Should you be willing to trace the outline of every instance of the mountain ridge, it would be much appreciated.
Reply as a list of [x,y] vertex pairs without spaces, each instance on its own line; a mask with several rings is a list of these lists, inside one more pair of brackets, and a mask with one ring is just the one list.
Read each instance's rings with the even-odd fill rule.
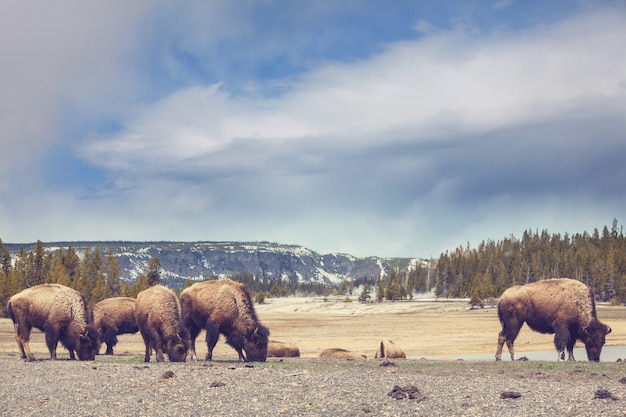
[[[146,270],[149,260],[153,257],[158,257],[162,266],[161,277],[163,282],[171,286],[178,286],[187,279],[202,280],[213,276],[224,277],[239,273],[251,273],[262,277],[275,278],[311,283],[318,283],[335,286],[345,280],[366,281],[375,281],[379,278],[384,277],[393,269],[404,271],[414,268],[416,264],[424,261],[418,258],[385,258],[373,256],[361,258],[345,253],[321,254],[298,244],[283,244],[274,242],[196,241],[189,242],[177,241],[59,241],[55,242],[42,242],[46,252],[72,247],[81,257],[88,247],[91,251],[98,247],[105,257],[111,249],[122,271],[121,279],[125,281],[134,282]],[[14,255],[22,249],[29,251],[35,248],[35,243],[20,244],[10,243],[3,243]]]

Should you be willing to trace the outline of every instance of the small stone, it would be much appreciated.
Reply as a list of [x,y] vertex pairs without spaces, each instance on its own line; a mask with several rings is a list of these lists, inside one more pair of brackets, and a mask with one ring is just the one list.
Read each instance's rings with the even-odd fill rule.
[[160,378],[162,380],[170,379],[175,377],[175,374],[172,372],[174,371],[167,371],[163,373]]
[[505,391],[501,393],[500,398],[503,399],[516,399],[521,397],[522,396],[521,393],[512,391]]
[[214,381],[216,382],[212,382],[209,386],[210,388],[221,387],[225,386],[225,383],[224,383],[220,381]]
[[420,393],[419,389],[417,387],[413,386],[400,387],[396,385],[387,395],[395,399],[400,400],[407,398],[413,400],[422,401],[426,399],[424,395]]
[[618,398],[613,395],[610,391],[604,389],[600,389],[595,392],[594,399],[607,399],[618,400]]

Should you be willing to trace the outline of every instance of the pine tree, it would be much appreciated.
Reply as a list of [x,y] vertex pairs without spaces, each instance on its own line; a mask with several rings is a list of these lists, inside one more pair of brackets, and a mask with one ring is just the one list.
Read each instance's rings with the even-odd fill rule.
[[103,274],[98,274],[94,287],[91,291],[89,299],[89,307],[90,309],[98,302],[111,297],[110,289]]
[[39,240],[37,240],[34,252],[31,253],[30,260],[30,268],[29,268],[32,272],[32,277],[31,286],[32,286],[44,283],[46,278],[46,272],[44,267],[45,263],[44,259],[45,255],[43,243]]
[[11,256],[10,252],[2,242],[0,238],[0,270],[8,277],[9,273],[12,268]]
[[382,301],[385,297],[385,289],[384,284],[382,279],[379,279],[377,283],[377,301]]
[[71,286],[71,281],[68,273],[63,263],[63,249],[59,249],[53,253],[51,264],[52,263],[51,269],[46,278],[46,282],[55,283],[67,286]]
[[[73,248],[69,246],[63,255],[62,262],[65,268],[68,273],[70,279],[71,285],[74,289],[74,282],[79,279],[81,266],[81,262],[79,257]],[[78,282],[75,283],[78,284]]]
[[359,301],[362,303],[368,303],[371,297],[370,292],[370,288],[368,284],[364,284],[364,285],[360,295],[359,296]]
[[106,265],[106,280],[110,296],[116,297],[120,295],[121,287],[121,276],[122,272],[119,266],[117,259],[114,255],[112,249],[109,249],[107,256]]
[[153,286],[161,283],[161,265],[159,257],[152,257],[149,262],[147,269],[145,273],[147,280],[148,286]]
[[133,298],[136,297],[136,293],[135,295],[134,292],[133,286],[131,286],[129,282],[125,282],[122,286],[120,294],[121,297],[129,297]]
[[133,286],[132,291],[132,298],[136,298],[138,293],[150,287],[149,283],[148,285],[148,280],[145,274],[142,274],[138,280],[137,280]]

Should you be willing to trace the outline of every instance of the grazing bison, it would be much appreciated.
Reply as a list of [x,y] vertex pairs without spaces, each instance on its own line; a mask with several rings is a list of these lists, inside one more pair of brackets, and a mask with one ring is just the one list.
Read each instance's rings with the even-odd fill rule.
[[206,341],[208,349],[206,361],[212,360],[212,353],[221,333],[226,337],[226,343],[233,347],[238,353],[240,361],[265,361],[267,356],[269,329],[261,325],[256,315],[249,291],[245,285],[233,281],[229,279],[208,281],[197,283],[185,289],[181,294],[181,303],[184,325],[189,330],[191,341],[190,347],[193,360],[197,360],[195,345],[195,340],[202,329],[206,329]]
[[503,346],[506,342],[512,361],[514,359],[514,342],[522,326],[526,322],[530,328],[540,333],[555,334],[554,342],[558,355],[558,360],[565,360],[565,349],[568,353],[568,360],[574,360],[573,348],[578,338],[584,342],[589,361],[599,361],[602,348],[605,342],[605,336],[611,332],[611,328],[597,320],[594,297],[593,293],[588,286],[578,281],[570,279],[551,279],[520,286],[515,286],[508,289],[502,294],[498,303],[498,316],[503,328],[499,334],[496,355],[496,360],[500,360]]
[[405,352],[392,341],[387,339],[388,340],[381,340],[380,343],[379,348],[375,354],[375,358],[386,358],[393,359],[406,358]]
[[339,348],[330,348],[323,350],[319,356],[321,358],[349,359],[347,360],[362,359],[366,359],[366,355],[359,354],[345,349]]
[[135,318],[146,347],[144,362],[150,362],[151,347],[155,349],[157,362],[164,362],[163,353],[166,353],[172,362],[185,362],[189,347],[188,334],[182,325],[180,311],[180,304],[173,291],[161,285],[157,285],[140,292],[137,296],[135,312]]
[[13,320],[16,333],[16,339],[22,358],[31,361],[36,360],[30,349],[29,341],[31,330],[34,327],[44,332],[46,343],[52,359],[56,359],[56,350],[59,340],[67,348],[71,359],[75,359],[75,351],[80,360],[94,360],[100,343],[98,331],[91,321],[84,296],[76,290],[57,284],[42,284],[26,289],[10,298],[7,305],[8,316]]
[[127,297],[113,297],[99,302],[95,304],[93,309],[94,323],[100,332],[102,341],[107,345],[105,355],[113,355],[113,348],[118,342],[117,336],[121,334],[134,334],[139,330],[135,318],[135,313],[136,299]]
[[269,340],[268,344],[267,355],[269,357],[300,357],[300,353],[299,348],[295,345],[273,340]]

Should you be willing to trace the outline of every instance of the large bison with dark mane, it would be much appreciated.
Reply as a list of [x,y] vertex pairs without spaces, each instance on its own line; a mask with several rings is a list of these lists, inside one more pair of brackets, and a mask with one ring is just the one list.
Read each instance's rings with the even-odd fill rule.
[[502,295],[498,303],[498,316],[503,328],[499,334],[496,355],[496,360],[500,360],[504,343],[506,343],[512,360],[514,360],[514,342],[525,321],[532,330],[542,333],[555,334],[554,342],[558,355],[558,360],[565,360],[565,351],[568,351],[568,360],[574,360],[573,349],[577,339],[584,342],[589,361],[599,361],[602,348],[605,342],[605,337],[612,329],[597,319],[593,292],[587,285],[575,280],[563,278],[546,280],[509,288]]
[[267,356],[269,330],[261,324],[255,312],[249,291],[246,286],[229,279],[208,281],[196,283],[182,291],[180,298],[184,325],[189,330],[191,343],[190,347],[192,359],[197,360],[197,356],[195,348],[195,340],[202,329],[206,329],[206,339],[208,350],[206,357],[207,362],[212,360],[212,353],[221,333],[226,337],[226,343],[233,347],[238,353],[240,361],[265,361]]
[[135,318],[146,347],[144,361],[149,363],[152,347],[156,351],[156,362],[164,362],[164,352],[171,362],[186,362],[189,346],[189,337],[181,322],[180,304],[173,291],[161,285],[156,285],[140,292],[137,296],[135,312]]
[[56,359],[56,349],[59,341],[67,348],[71,359],[75,359],[75,351],[80,360],[94,360],[100,344],[99,333],[91,321],[85,298],[80,292],[59,284],[40,284],[26,289],[12,296],[7,303],[8,316],[13,320],[16,333],[16,339],[22,358],[31,361],[35,360],[29,345],[30,334],[33,326],[45,333],[45,338],[51,359]]
[[135,313],[136,299],[128,297],[113,297],[101,301],[95,304],[93,310],[94,324],[100,332],[102,341],[107,345],[105,355],[113,355],[113,348],[118,342],[117,336],[121,334],[135,334],[139,329],[135,317]]

